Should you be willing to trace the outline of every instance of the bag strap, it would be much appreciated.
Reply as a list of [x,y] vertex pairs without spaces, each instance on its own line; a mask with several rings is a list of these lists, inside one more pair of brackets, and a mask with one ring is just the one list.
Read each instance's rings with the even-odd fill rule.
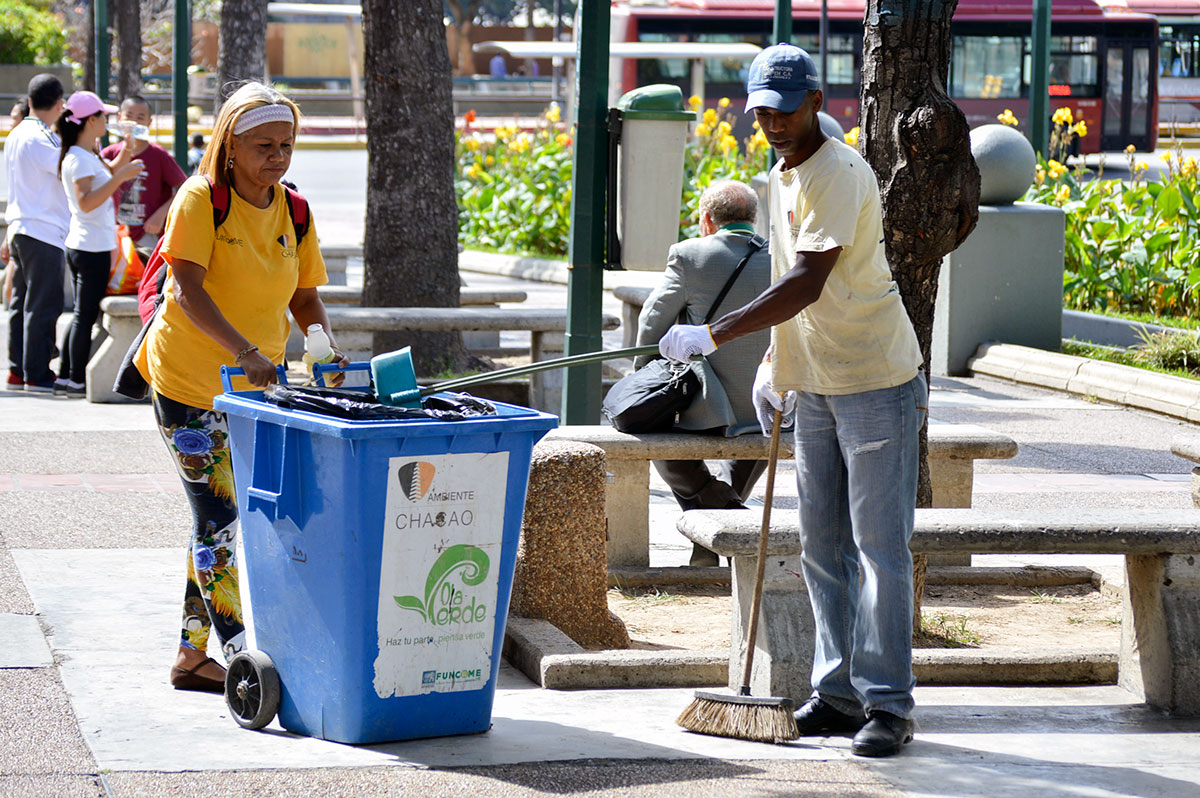
[[750,238],[748,251],[727,280],[704,319],[703,324],[709,324],[718,308],[753,255],[760,251],[767,244],[767,240],[756,234]]
[[229,185],[217,186],[209,176],[205,175],[210,191],[210,198],[212,205],[214,230],[219,228],[228,217],[231,203],[231,190]]
[[311,221],[308,204],[305,198],[289,184],[283,184],[289,213],[296,235],[297,247],[311,226]]

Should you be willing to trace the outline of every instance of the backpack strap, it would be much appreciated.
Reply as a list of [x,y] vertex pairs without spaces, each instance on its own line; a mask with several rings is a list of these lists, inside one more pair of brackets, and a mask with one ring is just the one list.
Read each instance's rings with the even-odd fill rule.
[[231,190],[229,185],[217,186],[209,176],[204,175],[209,186],[212,205],[214,230],[220,227],[227,218],[230,212],[231,198]]
[[311,226],[311,220],[308,203],[305,198],[296,191],[292,186],[284,184],[285,196],[289,213],[295,230],[297,248]]

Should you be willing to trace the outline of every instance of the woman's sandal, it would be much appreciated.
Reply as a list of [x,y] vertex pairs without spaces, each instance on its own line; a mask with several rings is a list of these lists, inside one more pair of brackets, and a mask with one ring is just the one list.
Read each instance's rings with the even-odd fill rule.
[[172,685],[175,689],[223,693],[225,685],[224,678],[216,679],[196,673],[210,662],[225,670],[221,665],[210,657],[206,658],[191,669],[184,669],[178,666],[172,666],[170,680]]

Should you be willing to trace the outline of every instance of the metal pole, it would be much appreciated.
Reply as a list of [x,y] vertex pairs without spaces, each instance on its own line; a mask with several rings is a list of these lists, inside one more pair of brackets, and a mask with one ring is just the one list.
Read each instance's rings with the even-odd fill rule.
[[[562,73],[562,59],[556,56],[552,61],[552,101],[557,102],[561,101],[560,84]],[[561,41],[562,31],[562,15],[561,0],[554,0],[553,11],[554,15],[553,42]]]
[[108,0],[93,0],[94,6],[94,28],[96,93],[103,101],[108,101],[110,96],[111,53],[108,32]]
[[827,101],[828,97],[828,88],[827,73],[829,37],[828,32],[828,0],[822,0],[819,23],[820,72],[819,77],[820,88]]
[[[580,0],[577,35],[578,47],[575,91],[577,95],[577,122],[572,183],[572,214],[569,246],[568,311],[565,356],[599,351],[602,347],[601,315],[605,253],[606,118],[609,71],[610,0]],[[600,363],[568,368],[564,381],[561,416],[565,424],[592,424],[599,423],[602,387]]]
[[793,23],[792,16],[792,0],[776,0],[772,39],[772,44],[779,43],[791,43]]
[[1032,38],[1032,66],[1031,83],[1029,89],[1029,135],[1031,143],[1036,152],[1046,156],[1050,139],[1049,124],[1049,47],[1051,23],[1051,0],[1034,0]]
[[188,122],[187,118],[188,96],[188,67],[190,66],[191,34],[190,0],[175,0],[174,17],[173,79],[172,88],[174,119],[174,158],[186,174],[188,155]]

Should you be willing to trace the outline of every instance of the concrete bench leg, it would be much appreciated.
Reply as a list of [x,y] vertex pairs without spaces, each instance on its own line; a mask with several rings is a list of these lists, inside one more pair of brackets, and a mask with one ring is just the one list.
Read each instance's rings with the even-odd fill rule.
[[[751,679],[751,695],[791,698],[799,707],[811,696],[811,674],[815,636],[811,605],[801,570],[801,555],[769,556],[765,570],[761,609]],[[758,558],[752,556],[733,557],[732,582],[734,604],[729,671],[729,687],[735,690],[740,686],[743,672],[745,651]]]
[[[939,458],[929,458],[930,479],[933,489],[932,506],[938,508],[968,508],[972,506],[973,475],[974,461],[967,459]],[[928,554],[928,564],[932,566],[971,566],[971,554]]]
[[105,313],[102,317],[102,326],[108,334],[89,361],[86,369],[87,399],[94,403],[129,403],[134,401],[113,391],[113,385],[120,366],[126,353],[142,327],[142,321],[138,315],[118,316]]
[[649,463],[644,460],[624,460],[608,459],[607,467],[613,478],[606,488],[606,511],[608,524],[607,562],[609,568],[649,568],[649,526],[648,519],[649,497]]
[[1150,705],[1183,716],[1200,716],[1200,555],[1128,555],[1126,559],[1126,592],[1123,604],[1122,641],[1119,665],[1119,685],[1142,698]]

